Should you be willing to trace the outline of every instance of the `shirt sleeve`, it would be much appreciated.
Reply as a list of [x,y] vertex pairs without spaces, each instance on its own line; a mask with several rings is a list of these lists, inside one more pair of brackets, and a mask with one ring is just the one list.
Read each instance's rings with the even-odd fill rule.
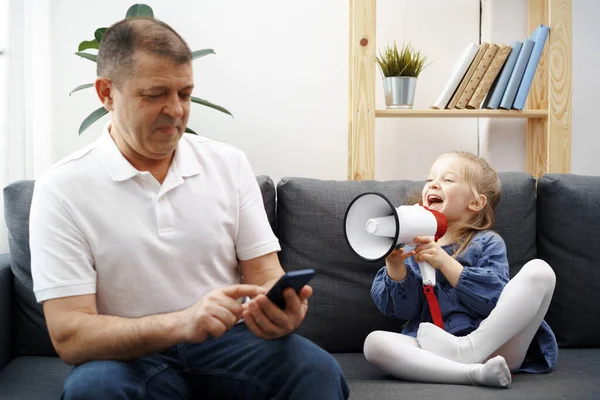
[[482,248],[480,257],[474,262],[472,266],[465,266],[460,277],[455,289],[457,300],[463,304],[477,315],[483,318],[487,317],[494,308],[503,289],[509,279],[509,268],[506,251],[505,243],[499,235],[495,234],[491,234],[480,242]]
[[49,184],[39,180],[35,183],[30,214],[30,237],[31,267],[34,293],[38,302],[63,297],[96,293],[96,274],[92,253],[88,243],[73,217],[62,202],[52,191]]
[[418,318],[422,309],[424,300],[424,295],[421,282],[411,269],[407,265],[407,275],[403,281],[395,281],[390,278],[387,272],[387,268],[384,265],[378,272],[373,282],[371,290],[371,295],[378,309],[386,316],[395,317],[406,320]]
[[272,230],[265,211],[262,195],[258,183],[246,156],[242,154],[240,165],[239,182],[238,186],[239,206],[239,211],[238,230],[236,240],[236,253],[239,260],[249,260],[270,253],[279,251],[281,248],[278,240]]

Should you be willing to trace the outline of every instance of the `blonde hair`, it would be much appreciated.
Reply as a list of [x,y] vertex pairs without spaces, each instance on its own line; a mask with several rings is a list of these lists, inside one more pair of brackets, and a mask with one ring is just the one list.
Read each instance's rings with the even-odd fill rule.
[[458,157],[461,162],[458,163],[458,173],[465,179],[473,194],[476,198],[482,195],[487,199],[485,206],[473,216],[473,218],[458,229],[454,238],[458,246],[453,255],[454,258],[465,252],[476,234],[480,231],[491,229],[494,225],[495,219],[494,211],[501,198],[501,184],[498,176],[496,172],[484,158],[468,152],[458,151],[442,154],[439,158],[448,155],[454,155]]

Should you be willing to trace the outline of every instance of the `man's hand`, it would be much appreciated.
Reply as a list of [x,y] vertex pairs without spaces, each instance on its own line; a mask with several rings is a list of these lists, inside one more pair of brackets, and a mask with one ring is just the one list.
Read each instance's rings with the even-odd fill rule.
[[187,309],[181,311],[184,318],[184,331],[183,336],[187,342],[198,343],[203,341],[210,337],[218,338],[231,328],[242,316],[244,308],[237,300],[246,296],[252,297],[266,293],[265,288],[257,285],[239,284],[213,290],[207,294],[199,301]]
[[242,315],[249,329],[257,336],[267,340],[276,339],[289,335],[299,327],[305,316],[308,308],[308,298],[312,296],[312,288],[306,284],[297,295],[293,288],[288,288],[283,291],[283,295],[285,299],[286,308],[283,310],[270,301],[264,294],[258,295],[248,303],[244,305],[244,310]]

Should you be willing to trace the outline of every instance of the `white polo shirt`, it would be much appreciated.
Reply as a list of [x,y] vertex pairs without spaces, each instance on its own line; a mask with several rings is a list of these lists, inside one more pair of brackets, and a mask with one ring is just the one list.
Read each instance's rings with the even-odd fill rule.
[[269,225],[258,184],[245,155],[235,147],[186,133],[179,142],[172,164],[162,185],[148,172],[139,172],[122,155],[108,132],[109,123],[97,141],[60,162],[36,181],[30,215],[30,235],[31,265],[35,296],[38,302],[62,297],[95,293],[99,314],[135,317],[180,310],[193,304],[210,290],[241,282],[237,259],[246,260],[280,250],[280,245]]

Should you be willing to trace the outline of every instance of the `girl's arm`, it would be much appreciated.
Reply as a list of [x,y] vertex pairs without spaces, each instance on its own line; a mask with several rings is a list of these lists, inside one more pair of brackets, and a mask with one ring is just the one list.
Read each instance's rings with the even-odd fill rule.
[[477,260],[473,260],[472,265],[463,268],[457,284],[454,289],[458,301],[463,304],[474,313],[484,318],[488,316],[496,304],[504,287],[509,280],[509,269],[505,244],[501,237],[495,233],[491,233],[487,238],[483,239],[481,243],[482,249],[481,253]]
[[372,284],[371,293],[373,299],[378,309],[386,316],[393,316],[401,319],[408,320],[418,318],[422,309],[424,300],[424,296],[420,280],[407,265],[407,275],[402,281],[394,281],[388,274],[386,267],[381,268],[378,272]]

